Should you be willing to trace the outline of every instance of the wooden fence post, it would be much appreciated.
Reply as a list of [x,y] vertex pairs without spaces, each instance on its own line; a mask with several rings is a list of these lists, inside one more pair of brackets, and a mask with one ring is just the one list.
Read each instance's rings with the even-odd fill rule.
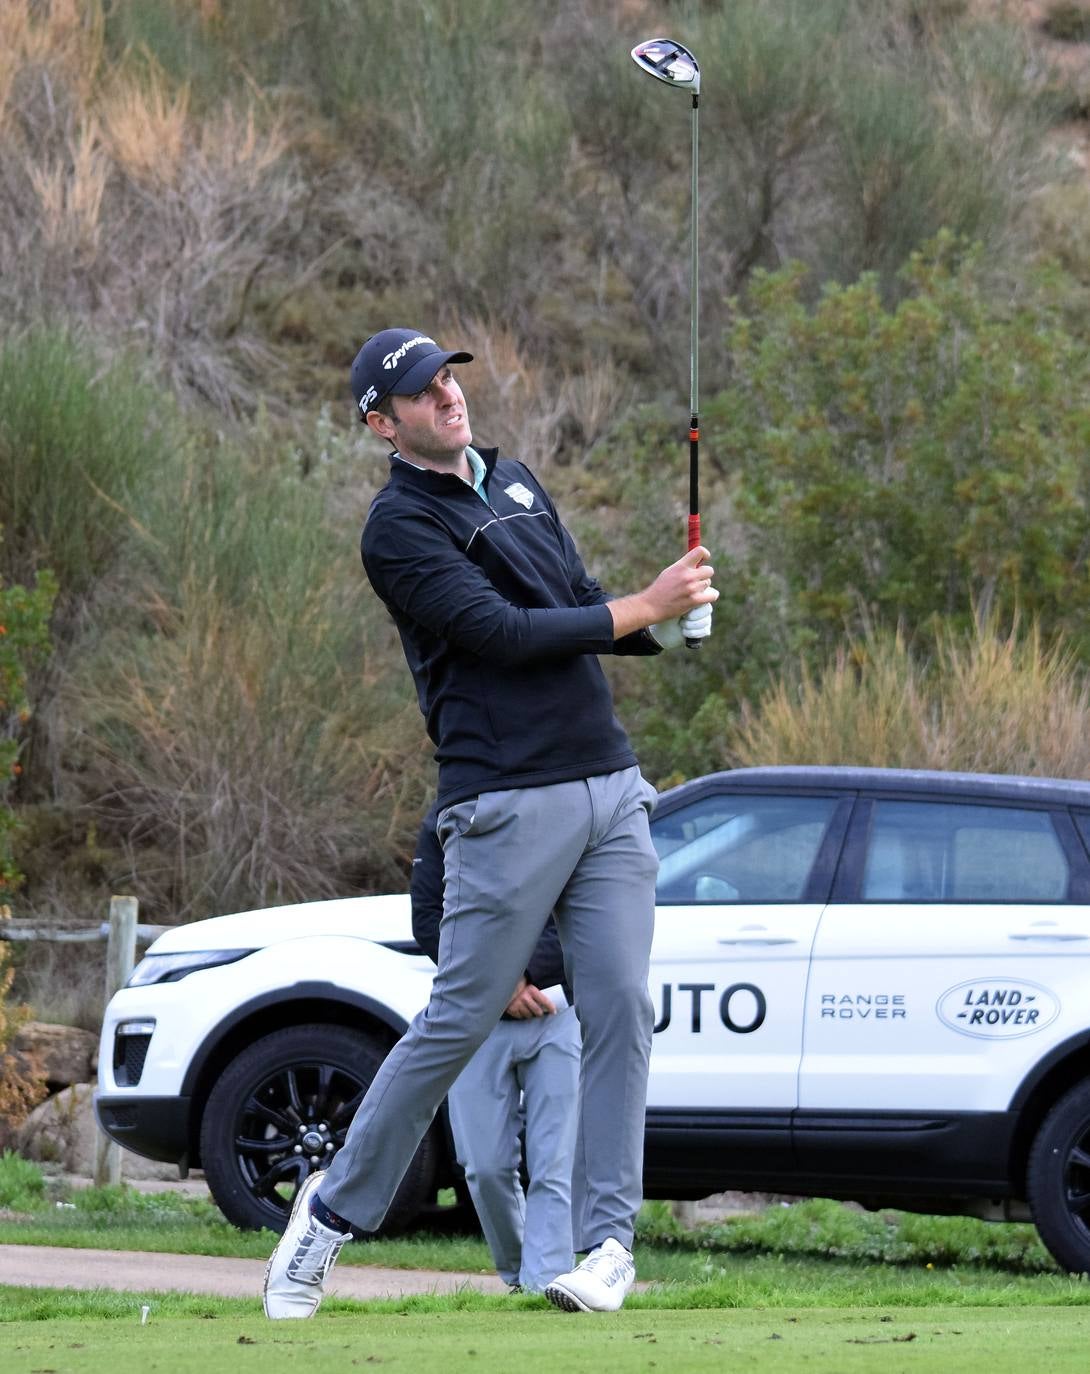
[[[112,896],[110,902],[110,911],[106,958],[105,1007],[116,992],[126,983],[134,967],[135,958],[138,903],[136,897]],[[94,1181],[95,1186],[117,1185],[121,1183],[122,1163],[122,1148],[110,1139],[99,1129],[97,1135]]]
[[696,1223],[696,1202],[688,1200],[673,1200],[671,1204],[671,1211],[674,1218],[686,1229],[692,1229]]

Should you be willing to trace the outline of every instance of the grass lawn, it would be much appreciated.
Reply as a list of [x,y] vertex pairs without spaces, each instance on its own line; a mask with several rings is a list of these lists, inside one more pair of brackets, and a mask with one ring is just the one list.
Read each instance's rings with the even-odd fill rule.
[[[1074,1309],[958,1310],[925,1306],[910,1312],[844,1309],[659,1311],[628,1310],[611,1316],[578,1317],[547,1310],[388,1311],[389,1305],[333,1304],[310,1322],[268,1324],[249,1303],[222,1301],[200,1305],[185,1299],[156,1301],[142,1326],[139,1306],[124,1295],[67,1299],[68,1315],[52,1312],[43,1295],[0,1289],[0,1322],[10,1310],[14,1318],[2,1325],[4,1374],[221,1374],[271,1374],[308,1367],[355,1369],[382,1364],[419,1374],[529,1368],[561,1369],[567,1374],[759,1370],[763,1374],[850,1374],[854,1371],[880,1371],[884,1374],[988,1374],[1008,1370],[1086,1371],[1090,1311]],[[37,1298],[46,1305],[26,1317]]]
[[[0,1288],[0,1374],[144,1374],[256,1370],[268,1374],[325,1356],[347,1368],[384,1363],[421,1374],[547,1363],[570,1374],[580,1371],[777,1371],[997,1374],[1010,1370],[1085,1371],[1090,1337],[1090,1283],[1058,1272],[1030,1226],[988,1225],[973,1220],[860,1211],[818,1198],[685,1232],[664,1204],[649,1203],[641,1214],[636,1250],[640,1278],[654,1283],[614,1316],[576,1317],[553,1311],[541,1298],[493,1296],[467,1291],[367,1303],[330,1299],[313,1322],[270,1324],[263,1319],[258,1302],[154,1293],[154,1260],[149,1258],[149,1290],[143,1294]],[[5,1200],[0,1166],[0,1241],[266,1258],[275,1238],[238,1232],[207,1202],[171,1195],[88,1189],[59,1200],[33,1187]],[[477,1236],[415,1236],[347,1246],[342,1262],[492,1272],[487,1249]]]
[[[995,1275],[1059,1277],[1059,1271],[1029,1224],[989,1224],[970,1218],[945,1218],[898,1212],[864,1213],[827,1199],[810,1200],[687,1230],[676,1222],[667,1203],[651,1202],[641,1212],[636,1232],[640,1278],[687,1283],[704,1281],[737,1258],[772,1257],[875,1262],[914,1272],[976,1269]],[[126,1188],[87,1188],[52,1196],[37,1168],[9,1154],[0,1155],[0,1243],[136,1250],[266,1259],[276,1241],[271,1233],[242,1232],[227,1223],[211,1201],[166,1192],[145,1194]],[[492,1260],[480,1235],[414,1235],[347,1245],[339,1263],[492,1273]]]

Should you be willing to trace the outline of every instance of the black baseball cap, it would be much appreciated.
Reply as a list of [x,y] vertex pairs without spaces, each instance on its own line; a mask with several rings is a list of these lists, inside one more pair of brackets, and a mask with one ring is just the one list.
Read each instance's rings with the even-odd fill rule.
[[444,351],[431,337],[412,329],[392,328],[377,332],[363,344],[352,365],[350,376],[351,388],[362,418],[388,395],[411,395],[423,390],[442,367],[449,363],[465,363],[473,360],[473,355],[464,351]]

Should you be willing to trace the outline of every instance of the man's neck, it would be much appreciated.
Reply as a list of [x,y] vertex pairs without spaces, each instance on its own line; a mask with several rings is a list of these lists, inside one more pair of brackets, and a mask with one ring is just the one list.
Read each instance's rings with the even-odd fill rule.
[[399,451],[399,457],[415,466],[438,472],[457,476],[463,480],[472,482],[472,470],[464,448],[456,453],[436,458],[425,457],[403,450]]

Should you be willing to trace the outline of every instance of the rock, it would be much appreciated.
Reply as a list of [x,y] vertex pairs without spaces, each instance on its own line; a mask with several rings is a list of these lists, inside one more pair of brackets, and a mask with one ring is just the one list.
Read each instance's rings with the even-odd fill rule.
[[[93,1084],[84,1082],[71,1085],[39,1105],[15,1133],[14,1148],[27,1159],[48,1164],[58,1164],[68,1173],[93,1177],[98,1129],[93,1114]],[[178,1171],[175,1165],[145,1159],[122,1150],[122,1177],[137,1180],[178,1180]]]
[[94,1078],[97,1068],[98,1037],[92,1032],[69,1026],[31,1021],[21,1027],[11,1047],[23,1068],[41,1071],[50,1086],[55,1088],[85,1083]]
[[739,1215],[756,1216],[771,1207],[786,1206],[798,1201],[806,1200],[803,1196],[755,1192],[728,1191],[710,1196],[695,1203],[691,1221],[685,1224],[712,1222]]

